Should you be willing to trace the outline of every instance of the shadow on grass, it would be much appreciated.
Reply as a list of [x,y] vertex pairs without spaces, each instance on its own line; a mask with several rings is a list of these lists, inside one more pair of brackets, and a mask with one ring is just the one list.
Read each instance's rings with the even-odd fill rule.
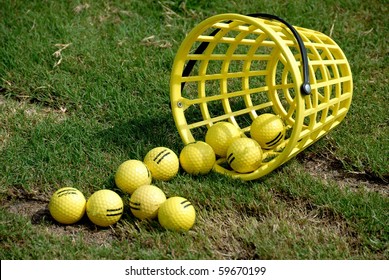
[[[151,230],[149,231],[163,232],[164,230],[159,224],[156,219],[152,220],[140,220],[134,217],[131,213],[127,202],[124,206],[125,209],[122,216],[118,222],[108,227],[101,227],[94,224],[90,221],[86,213],[83,216],[80,220],[75,223],[67,225],[57,222],[51,215],[47,205],[44,206],[34,201],[26,202],[23,203],[17,202],[12,205],[12,208],[15,209],[23,207],[25,216],[31,219],[31,223],[34,225],[45,225],[50,232],[63,235],[71,235],[77,232],[83,232],[86,239],[94,237],[97,232],[102,237],[106,237],[111,236],[111,238],[115,237],[121,240],[125,240],[128,236],[128,231],[135,232],[140,232],[146,229]],[[99,243],[106,243],[102,239]]]
[[103,142],[104,145],[114,145],[131,155],[139,155],[139,153],[144,153],[154,147],[163,146],[169,147],[177,152],[181,149],[182,143],[180,138],[170,111],[166,111],[163,115],[153,116],[146,114],[131,119],[127,119],[116,123],[110,128],[100,131],[97,135]]

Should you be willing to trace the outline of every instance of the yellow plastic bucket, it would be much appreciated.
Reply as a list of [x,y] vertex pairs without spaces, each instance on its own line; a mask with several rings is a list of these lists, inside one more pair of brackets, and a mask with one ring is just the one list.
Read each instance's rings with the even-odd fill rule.
[[249,137],[251,123],[259,114],[272,113],[281,117],[286,127],[286,137],[282,144],[273,150],[264,150],[264,157],[259,168],[249,173],[239,173],[229,168],[225,158],[219,158],[214,167],[214,171],[245,180],[253,180],[264,176],[302,151],[334,128],[343,120],[349,109],[351,103],[353,87],[352,76],[348,61],[339,46],[329,37],[319,32],[291,25],[282,19],[272,15],[264,14],[241,15],[237,14],[220,14],[209,18],[200,23],[187,35],[177,52],[171,73],[170,90],[171,107],[176,126],[182,140],[186,144],[196,141],[204,141],[207,129],[219,121],[228,121],[240,129],[243,137]]

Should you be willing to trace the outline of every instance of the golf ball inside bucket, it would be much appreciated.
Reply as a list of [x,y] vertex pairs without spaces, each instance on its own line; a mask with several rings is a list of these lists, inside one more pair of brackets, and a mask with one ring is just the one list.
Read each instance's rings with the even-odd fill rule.
[[51,216],[58,222],[64,224],[71,224],[75,223],[80,220],[83,216],[85,212],[86,204],[86,200],[83,194],[78,190],[74,188],[70,187],[61,188],[54,193],[51,198],[48,206]]
[[216,155],[223,157],[225,157],[227,150],[229,146],[233,140],[241,137],[241,132],[236,126],[231,123],[224,121],[213,124],[207,131],[205,138],[205,142],[209,144],[213,149]]
[[233,141],[229,147],[227,151],[227,161],[232,169],[240,173],[246,173],[251,172],[257,169],[261,165],[262,159],[262,150],[259,144],[254,140],[250,138],[240,138]]
[[251,138],[257,141],[263,149],[272,149],[276,147],[284,141],[285,135],[285,127],[280,117],[273,114],[267,113],[258,116],[252,123],[250,131]]

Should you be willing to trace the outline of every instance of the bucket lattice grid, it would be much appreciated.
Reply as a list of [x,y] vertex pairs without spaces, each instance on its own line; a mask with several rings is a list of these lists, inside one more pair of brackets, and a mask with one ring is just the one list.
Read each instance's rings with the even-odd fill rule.
[[[352,75],[348,61],[339,46],[329,37],[319,32],[299,27],[293,27],[275,16],[260,14],[248,16],[237,14],[221,14],[209,18],[197,25],[186,37],[178,50],[173,66],[170,85],[170,95],[172,111],[176,126],[184,144],[200,140],[204,141],[207,129],[218,121],[228,121],[240,129],[243,136],[249,136],[251,123],[259,114],[270,113],[280,115],[287,128],[285,141],[274,150],[264,150],[264,158],[260,167],[253,172],[242,174],[230,169],[223,158],[218,159],[214,167],[215,171],[246,180],[254,180],[267,174],[296,155],[338,125],[348,112],[352,97]],[[309,76],[310,92],[304,92],[304,87]]]

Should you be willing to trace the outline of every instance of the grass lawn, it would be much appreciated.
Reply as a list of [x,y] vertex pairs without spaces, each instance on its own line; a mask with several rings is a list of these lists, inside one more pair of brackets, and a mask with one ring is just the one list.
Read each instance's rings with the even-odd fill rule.
[[[389,169],[388,30],[389,26],[387,1],[340,0],[314,1],[221,1],[150,1],[14,1],[0,0],[0,165],[0,259],[7,259],[389,259]],[[346,54],[353,73],[354,93],[350,110],[343,122],[326,136],[273,172],[258,180],[245,182],[214,173],[203,176],[192,176],[182,171],[170,182],[153,181],[169,196],[183,196],[191,201],[197,212],[196,225],[186,233],[166,231],[155,221],[142,221],[134,218],[126,202],[124,215],[118,223],[108,228],[97,228],[86,217],[76,224],[68,226],[58,224],[50,216],[47,207],[51,194],[61,186],[77,187],[87,197],[99,189],[113,189],[127,202],[129,197],[116,187],[113,178],[117,167],[127,159],[142,159],[150,149],[159,146],[169,147],[178,154],[183,147],[169,107],[169,84],[172,65],[177,50],[188,32],[203,20],[213,15],[228,12],[245,14],[262,12],[277,15],[294,25],[316,30],[331,36]]]

